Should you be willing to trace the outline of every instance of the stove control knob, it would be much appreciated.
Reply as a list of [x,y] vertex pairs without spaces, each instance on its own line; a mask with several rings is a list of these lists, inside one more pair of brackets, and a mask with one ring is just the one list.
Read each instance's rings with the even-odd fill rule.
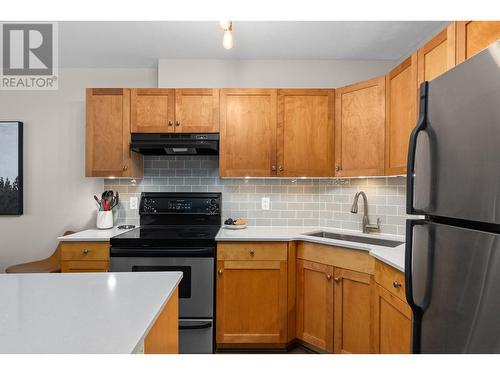
[[216,199],[211,199],[210,201],[210,205],[216,205],[217,203]]

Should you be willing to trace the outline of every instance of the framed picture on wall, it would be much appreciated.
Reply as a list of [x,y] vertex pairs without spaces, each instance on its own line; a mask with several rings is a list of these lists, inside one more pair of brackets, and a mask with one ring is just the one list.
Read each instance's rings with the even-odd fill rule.
[[23,123],[15,121],[0,121],[0,215],[23,215]]

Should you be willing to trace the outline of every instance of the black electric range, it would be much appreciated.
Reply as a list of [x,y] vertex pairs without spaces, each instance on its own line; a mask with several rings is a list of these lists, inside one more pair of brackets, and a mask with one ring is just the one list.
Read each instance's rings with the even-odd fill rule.
[[140,227],[111,238],[110,243],[110,272],[143,272],[179,271],[184,274],[179,287],[179,353],[210,353],[214,352],[215,251],[216,245],[215,238],[221,226],[221,193],[142,193],[139,207]]

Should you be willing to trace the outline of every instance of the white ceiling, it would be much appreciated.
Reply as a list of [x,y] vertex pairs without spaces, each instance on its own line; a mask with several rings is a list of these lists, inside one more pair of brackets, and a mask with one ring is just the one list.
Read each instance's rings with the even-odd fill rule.
[[369,22],[355,21],[308,22],[296,21],[236,21],[233,28],[234,46],[232,50],[224,50],[221,44],[222,31],[216,21],[178,21],[150,22],[59,22],[59,59],[61,67],[156,67],[158,59],[308,59],[399,60],[403,58],[445,26],[448,22],[428,21],[373,21]]

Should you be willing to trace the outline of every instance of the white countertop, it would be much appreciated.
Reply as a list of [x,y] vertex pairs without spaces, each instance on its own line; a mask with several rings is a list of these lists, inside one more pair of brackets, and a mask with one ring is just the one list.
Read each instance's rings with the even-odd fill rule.
[[397,269],[404,272],[405,245],[403,244],[396,247],[388,247],[349,241],[345,241],[333,239],[308,236],[304,234],[320,231],[323,231],[367,237],[399,241],[405,242],[404,236],[399,236],[380,234],[365,234],[361,232],[334,228],[304,227],[266,227],[253,226],[240,230],[234,230],[221,228],[216,237],[216,241],[291,241],[298,240],[337,246],[366,251],[371,255]]
[[109,241],[111,237],[124,233],[133,229],[118,229],[118,227],[114,227],[111,229],[91,229],[80,231],[70,235],[58,237],[57,240],[64,241]]
[[0,274],[0,353],[132,353],[139,347],[158,316],[182,278],[182,272],[124,273],[98,273]]

